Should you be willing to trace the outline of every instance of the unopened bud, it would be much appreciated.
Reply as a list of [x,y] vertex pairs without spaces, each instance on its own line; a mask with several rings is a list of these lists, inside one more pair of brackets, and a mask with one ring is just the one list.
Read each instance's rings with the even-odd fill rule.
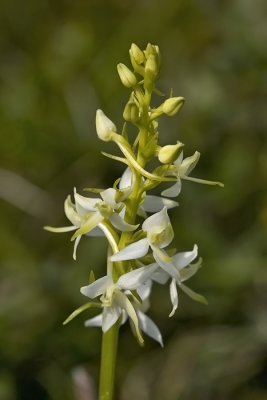
[[97,134],[100,139],[104,141],[108,141],[112,140],[113,133],[116,132],[116,127],[114,123],[106,116],[102,110],[98,109],[96,113],[96,128]]
[[123,85],[128,88],[131,88],[136,85],[137,81],[137,80],[133,72],[125,65],[121,63],[117,65],[117,68],[119,76]]
[[180,110],[183,105],[185,101],[186,100],[182,97],[173,97],[168,99],[163,103],[162,108],[162,110],[165,114],[169,116],[173,116]]
[[145,57],[143,52],[136,44],[132,43],[130,50],[130,56],[132,56],[133,60],[139,65],[143,63],[145,61]]
[[182,151],[184,144],[180,142],[179,142],[175,145],[167,145],[163,147],[161,147],[158,153],[158,158],[161,163],[166,164],[170,164],[174,162],[178,157]]
[[124,109],[123,116],[123,118],[127,121],[135,123],[139,121],[140,119],[138,106],[132,101],[128,101]]
[[159,70],[156,58],[154,55],[149,55],[149,56],[146,62],[145,67],[144,85],[146,89],[150,90],[153,86],[157,76]]

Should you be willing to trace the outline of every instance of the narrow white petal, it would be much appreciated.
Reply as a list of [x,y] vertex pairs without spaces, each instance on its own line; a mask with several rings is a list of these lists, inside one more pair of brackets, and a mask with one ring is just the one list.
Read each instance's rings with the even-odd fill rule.
[[108,331],[117,321],[119,318],[121,314],[121,309],[118,307],[105,307],[103,311],[103,317],[102,330],[104,333]]
[[146,315],[143,312],[139,311],[138,312],[138,317],[140,325],[141,330],[150,337],[155,340],[163,347],[162,335],[155,323]]
[[79,236],[75,239],[74,246],[73,254],[73,258],[76,262],[76,254],[78,245],[81,239],[81,235]]
[[156,263],[148,266],[146,266],[136,269],[121,276],[118,280],[116,284],[122,289],[127,290],[135,290],[147,280],[150,278],[153,273],[158,267]]
[[[181,162],[182,164],[183,158],[183,152],[182,150],[178,157],[174,163],[176,166],[180,166]],[[179,143],[178,141],[177,144]]]
[[80,292],[84,295],[90,298],[94,298],[104,293],[108,286],[109,286],[114,283],[112,281],[112,280],[109,276],[105,276],[101,278],[100,278],[91,284],[83,287],[81,287]]
[[172,317],[174,314],[178,306],[178,294],[177,289],[176,282],[175,278],[173,278],[170,285],[170,296],[173,307],[171,313],[170,312],[169,317]]
[[164,206],[168,209],[178,206],[178,203],[175,201],[158,196],[151,195],[147,195],[145,198],[144,202],[142,203],[142,207],[145,211],[150,212],[159,212]]
[[85,324],[84,322],[85,327],[101,327],[103,322],[103,317],[102,313],[92,318],[85,321]]
[[175,184],[161,192],[161,195],[168,197],[177,197],[181,191],[181,181],[179,177],[178,176],[177,181]]
[[113,226],[117,229],[121,231],[133,231],[138,228],[139,225],[133,225],[126,222],[120,215],[116,213],[112,213],[109,219]]
[[195,244],[192,251],[178,253],[173,256],[174,264],[177,268],[179,270],[180,270],[187,266],[197,257],[198,253],[198,246],[196,245]]
[[124,172],[121,178],[120,179],[119,185],[119,189],[125,189],[130,187],[132,183],[132,173],[130,168],[128,166]]
[[145,238],[131,244],[112,256],[110,260],[114,262],[117,261],[129,260],[133,259],[137,259],[146,255],[149,249],[149,244],[147,239]]

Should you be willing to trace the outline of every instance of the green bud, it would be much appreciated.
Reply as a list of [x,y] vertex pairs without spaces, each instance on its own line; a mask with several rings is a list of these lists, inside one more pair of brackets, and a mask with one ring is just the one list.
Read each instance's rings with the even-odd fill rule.
[[106,116],[102,110],[98,109],[96,113],[96,128],[97,134],[100,139],[104,141],[111,141],[114,135],[114,132],[116,132],[116,127],[112,121]]
[[137,123],[140,119],[139,110],[137,106],[134,101],[128,101],[124,109],[123,116],[123,117],[125,120],[133,123]]
[[117,66],[118,73],[122,83],[125,87],[130,88],[131,88],[136,85],[137,81],[137,80],[133,72],[125,65],[121,63],[120,62]]
[[133,59],[138,65],[142,64],[145,60],[145,57],[143,52],[136,44],[132,43],[130,50],[130,55]]
[[176,145],[167,145],[163,147],[161,147],[158,153],[158,157],[159,161],[163,164],[170,164],[174,162],[178,157],[182,151],[184,144],[178,141]]
[[159,70],[156,58],[154,55],[149,55],[149,56],[145,65],[145,66],[144,87],[149,90],[151,90],[152,89],[157,76]]
[[186,100],[182,97],[173,97],[168,99],[163,103],[162,108],[163,113],[164,113],[169,116],[173,116],[180,110],[183,105],[185,101]]

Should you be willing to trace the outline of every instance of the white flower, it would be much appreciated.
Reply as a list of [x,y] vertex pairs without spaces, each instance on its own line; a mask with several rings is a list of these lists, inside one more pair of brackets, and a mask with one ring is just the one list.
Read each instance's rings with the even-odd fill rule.
[[198,248],[196,244],[191,251],[186,252],[182,252],[175,254],[172,258],[172,262],[164,262],[159,258],[157,258],[157,265],[160,267],[153,271],[154,263],[147,266],[152,269],[152,273],[150,277],[149,281],[144,282],[144,288],[140,287],[139,290],[145,290],[145,287],[150,288],[152,284],[152,281],[156,281],[157,283],[164,284],[171,278],[170,289],[170,296],[173,307],[171,312],[168,316],[173,316],[178,306],[178,294],[177,287],[178,287],[194,300],[202,303],[207,304],[206,299],[201,295],[195,292],[183,283],[190,278],[197,272],[201,265],[201,260],[194,264],[190,263],[195,260],[198,254]]
[[167,213],[167,209],[165,206],[161,211],[147,218],[142,225],[142,229],[146,234],[146,238],[137,241],[129,245],[117,253],[111,256],[110,260],[114,262],[115,261],[119,261],[135,259],[141,258],[147,254],[150,246],[152,250],[154,258],[157,260],[159,259],[166,262],[170,262],[172,260],[170,258],[163,249],[170,244],[173,239],[174,233]]
[[183,151],[179,156],[174,163],[174,170],[167,175],[176,176],[177,180],[174,185],[167,189],[162,192],[161,194],[168,197],[174,197],[178,196],[181,190],[181,179],[188,180],[199,183],[211,185],[217,185],[223,187],[224,185],[220,182],[211,181],[190,177],[188,176],[195,167],[200,157],[200,153],[196,151],[192,156],[183,159]]
[[150,276],[157,267],[157,265],[152,265],[154,266],[142,267],[125,274],[120,277],[116,283],[115,283],[110,275],[104,276],[93,283],[87,286],[81,288],[81,293],[89,298],[93,299],[99,296],[102,303],[103,312],[95,317],[86,321],[84,326],[101,326],[103,331],[104,332],[108,331],[118,320],[121,316],[123,324],[129,316],[140,344],[143,343],[143,339],[140,330],[144,331],[149,336],[155,339],[162,345],[162,338],[160,332],[152,320],[145,315],[138,303],[134,304],[130,301],[131,290],[137,290]]
[[72,226],[55,228],[53,227],[45,227],[46,230],[58,233],[76,230],[75,234],[73,235],[72,240],[75,240],[73,258],[76,259],[76,250],[82,235],[101,236],[101,228],[106,233],[102,224],[105,220],[109,220],[112,225],[117,229],[121,231],[134,231],[139,226],[128,224],[124,219],[125,205],[122,203],[115,202],[116,190],[112,188],[108,188],[100,193],[101,198],[89,198],[79,195],[74,188],[74,194],[75,204],[72,203],[70,195],[67,198],[64,204],[65,214],[72,224]]

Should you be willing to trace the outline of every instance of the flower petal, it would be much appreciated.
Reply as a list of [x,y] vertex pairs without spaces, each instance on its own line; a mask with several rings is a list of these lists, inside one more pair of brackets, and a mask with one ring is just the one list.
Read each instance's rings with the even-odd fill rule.
[[146,315],[143,312],[139,311],[137,312],[141,330],[150,337],[155,340],[163,347],[162,335],[155,323]]
[[76,210],[76,208],[74,204],[73,204],[71,200],[71,196],[69,195],[66,199],[64,203],[64,210],[67,217],[71,222],[71,223],[77,227],[80,227],[81,223],[81,219]]
[[137,315],[135,310],[132,304],[125,294],[121,293],[123,292],[117,291],[115,297],[116,295],[116,301],[120,306],[120,307],[126,311],[133,324],[137,338],[141,345],[144,341],[139,328],[139,323]]
[[171,262],[165,262],[154,252],[153,251],[153,255],[155,259],[158,264],[170,277],[175,278],[178,283],[180,280],[180,275],[178,271]]
[[97,204],[102,202],[102,200],[98,198],[89,198],[81,195],[76,192],[75,193],[74,195],[76,207],[80,215],[84,215],[85,214],[89,211],[96,211],[96,206]]
[[198,246],[195,244],[192,251],[178,253],[176,254],[172,257],[175,265],[179,271],[190,264],[197,256],[198,254]]
[[118,307],[105,307],[103,311],[103,317],[102,330],[104,333],[106,332],[116,323],[120,316],[122,310]]
[[181,282],[183,282],[187,280],[193,276],[198,271],[201,266],[201,264],[202,260],[200,259],[197,263],[189,265],[189,266],[180,271],[181,277]]
[[112,279],[108,276],[103,276],[105,277],[100,278],[91,284],[86,286],[81,287],[80,292],[84,295],[90,298],[94,298],[104,293],[108,286],[112,285],[113,283]]
[[151,195],[147,195],[145,198],[144,202],[142,203],[142,207],[145,211],[150,212],[159,212],[164,206],[168,209],[178,206],[178,203],[172,200],[168,199],[158,196]]
[[109,219],[113,226],[117,229],[123,232],[126,231],[133,231],[138,228],[139,225],[133,225],[126,222],[120,215],[116,213],[112,213]]
[[110,260],[114,262],[115,261],[119,261],[135,259],[142,257],[146,255],[149,249],[149,244],[146,238],[145,238],[131,244],[112,256],[111,256]]
[[181,191],[181,181],[179,177],[178,176],[177,181],[175,184],[161,192],[161,195],[168,197],[177,197]]
[[108,188],[100,193],[101,196],[103,200],[106,204],[110,206],[114,209],[115,209],[119,206],[118,205],[115,200],[116,192],[117,191],[113,188]]
[[173,278],[170,285],[170,296],[173,307],[171,313],[170,312],[169,317],[172,317],[174,314],[178,306],[178,293],[176,284],[176,280],[177,279]]
[[122,289],[127,290],[134,290],[141,286],[145,281],[149,279],[151,275],[158,267],[156,263],[148,266],[146,266],[136,269],[121,276],[118,280],[116,284]]
[[178,169],[178,174],[182,177],[190,174],[190,173],[195,167],[200,158],[200,154],[197,150],[193,155],[184,159]]
[[154,214],[146,219],[143,224],[142,227],[145,232],[150,231],[154,228],[157,227],[161,227],[162,229],[170,224],[170,220],[167,211],[167,207],[164,207],[161,211]]
[[103,317],[102,313],[92,318],[85,321],[84,323],[85,327],[101,327],[103,322]]
[[132,173],[130,168],[128,167],[127,167],[120,179],[119,185],[119,189],[125,189],[130,187],[132,183]]
[[87,234],[91,231],[99,224],[104,220],[104,218],[101,214],[101,213],[97,211],[95,212],[91,212],[88,216],[85,222],[76,232],[72,237],[71,240],[77,239],[75,238],[80,235]]

